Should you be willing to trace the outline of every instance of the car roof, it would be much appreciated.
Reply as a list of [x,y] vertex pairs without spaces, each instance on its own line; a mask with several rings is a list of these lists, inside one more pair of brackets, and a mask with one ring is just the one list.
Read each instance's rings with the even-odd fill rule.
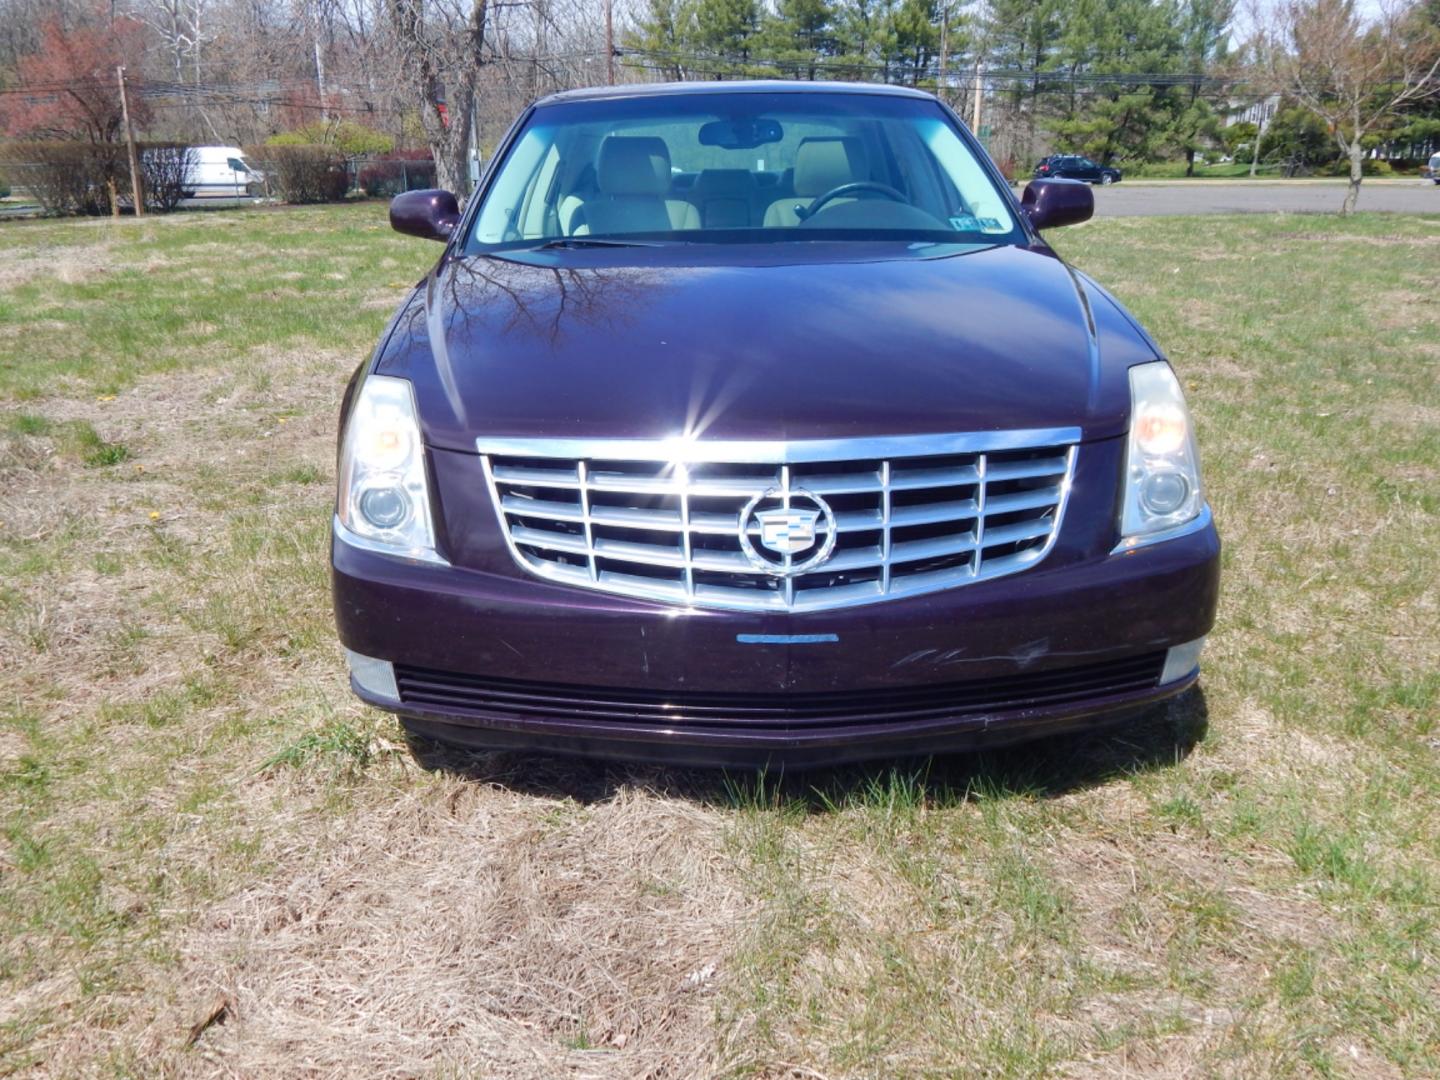
[[536,107],[586,100],[669,96],[695,94],[800,93],[807,94],[857,94],[937,100],[931,93],[906,87],[874,83],[822,82],[787,80],[740,80],[732,81],[651,83],[603,86],[563,91],[536,100]]

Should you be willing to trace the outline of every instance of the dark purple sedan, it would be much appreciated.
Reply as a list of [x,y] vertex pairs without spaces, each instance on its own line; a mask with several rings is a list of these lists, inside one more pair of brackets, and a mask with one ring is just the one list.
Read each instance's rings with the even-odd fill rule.
[[1155,344],[1111,295],[1048,248],[1039,230],[1088,218],[1091,189],[1073,181],[1034,181],[1019,201],[956,115],[929,94],[888,87],[759,82],[625,87],[559,94],[532,105],[511,129],[467,208],[440,190],[401,195],[390,210],[396,229],[444,242],[444,254],[399,310],[345,396],[332,556],[335,611],[356,694],[427,737],[460,744],[712,764],[827,764],[865,757],[986,747],[1125,718],[1192,685],[1217,602],[1219,542],[1202,492],[1192,424],[1177,379]]

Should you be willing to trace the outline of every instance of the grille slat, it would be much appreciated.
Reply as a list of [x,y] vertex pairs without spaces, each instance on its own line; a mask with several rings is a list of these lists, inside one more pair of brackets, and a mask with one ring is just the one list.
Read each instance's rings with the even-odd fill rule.
[[1050,533],[1052,522],[1048,519],[1040,519],[1035,521],[1028,521],[1009,525],[988,527],[984,537],[985,546],[993,547],[1005,544],[1028,541],[1044,538]]
[[583,556],[588,555],[589,550],[584,536],[516,525],[511,528],[511,537],[519,545],[577,554]]
[[976,484],[979,479],[977,469],[973,467],[938,469],[931,468],[893,469],[890,481],[891,491],[905,491],[930,488],[957,487]]
[[1011,461],[999,461],[992,463],[986,475],[989,481],[1033,478],[1064,474],[1067,470],[1067,458],[1062,456],[1031,460]]
[[580,523],[584,520],[583,510],[578,504],[558,502],[507,495],[502,500],[503,509],[508,513],[517,516],[539,518]]
[[[1023,570],[1043,558],[1055,540],[1073,474],[1079,431],[1057,430],[767,444],[728,443],[707,448],[706,443],[510,440],[478,445],[500,520],[517,561],[537,575],[606,591],[673,603],[757,611],[815,611],[944,589]],[[765,546],[757,509],[817,508],[810,546],[790,555]]]
[[910,541],[892,544],[891,559],[892,564],[969,553],[975,549],[975,537],[969,532],[957,536],[926,540]]
[[[986,511],[987,517],[1024,510],[1053,506],[1059,499],[1061,492],[1057,486],[1007,494],[993,495],[987,500]],[[995,483],[993,476],[988,482]]]

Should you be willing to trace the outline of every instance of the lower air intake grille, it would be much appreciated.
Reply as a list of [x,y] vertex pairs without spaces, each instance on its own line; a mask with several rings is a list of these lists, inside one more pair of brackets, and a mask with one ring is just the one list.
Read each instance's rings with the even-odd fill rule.
[[848,692],[774,694],[660,693],[497,679],[395,665],[401,704],[493,716],[528,716],[663,726],[783,728],[913,721],[1045,707],[1156,688],[1166,654],[1159,652],[1096,664],[946,684]]

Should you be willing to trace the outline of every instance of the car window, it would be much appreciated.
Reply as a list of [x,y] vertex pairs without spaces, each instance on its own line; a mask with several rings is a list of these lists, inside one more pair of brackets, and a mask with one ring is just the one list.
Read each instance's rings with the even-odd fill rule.
[[638,238],[659,242],[710,243],[877,240],[984,243],[1025,242],[1009,202],[947,112],[934,100],[875,94],[704,92],[558,102],[537,108],[494,170],[467,242],[471,251],[526,247],[564,238]]
[[243,162],[236,158],[232,157],[227,159],[227,165],[232,171],[239,172],[249,172],[248,168]]

